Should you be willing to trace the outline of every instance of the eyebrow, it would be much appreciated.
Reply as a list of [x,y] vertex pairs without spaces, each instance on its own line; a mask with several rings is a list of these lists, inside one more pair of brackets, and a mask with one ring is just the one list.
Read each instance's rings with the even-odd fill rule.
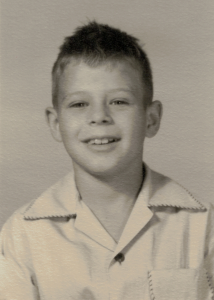
[[77,92],[67,93],[62,99],[63,102],[67,97],[78,95],[83,94],[86,92],[84,91],[75,91]]
[[[108,93],[121,92],[127,92],[133,94],[135,93],[135,89],[127,88],[114,88],[116,89],[112,89],[107,91]],[[87,91],[81,90],[83,91],[78,91],[69,93],[65,96],[64,96],[62,100],[64,100],[68,97],[74,96],[77,95],[81,95],[87,93]]]
[[110,92],[118,92],[122,91],[123,92],[134,93],[135,91],[135,89],[131,88],[118,88],[110,90]]

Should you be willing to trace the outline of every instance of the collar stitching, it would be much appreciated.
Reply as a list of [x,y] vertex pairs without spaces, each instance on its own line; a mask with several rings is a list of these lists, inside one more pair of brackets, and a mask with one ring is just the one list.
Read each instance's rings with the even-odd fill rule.
[[203,210],[207,210],[205,206],[196,199],[189,191],[190,190],[188,190],[179,183],[176,181],[174,181],[176,184],[186,191],[191,198],[199,205],[201,206],[199,207],[183,206],[175,204],[164,204],[166,203],[158,204],[148,204],[148,207],[174,207],[186,209]]
[[23,214],[24,216],[28,210],[30,210],[33,205],[37,199],[34,200],[28,205]]
[[201,205],[203,204],[199,202],[189,191],[190,190],[188,190],[179,183],[176,182],[179,186],[183,188],[192,198],[194,200],[200,205],[203,210],[205,210],[207,209],[203,206],[205,205]]
[[203,209],[201,210],[206,210],[206,208],[202,206],[201,207],[197,207],[183,206],[176,205],[170,204],[156,204],[158,205],[153,204],[149,204],[148,207],[173,207],[187,209],[193,209],[198,210]]
[[61,218],[59,217],[63,218],[61,217],[66,218],[75,219],[77,215],[75,214],[66,214],[64,215],[56,215],[40,216],[37,217],[36,215],[35,217],[25,216],[24,217],[25,220],[37,220],[42,219],[57,218]]

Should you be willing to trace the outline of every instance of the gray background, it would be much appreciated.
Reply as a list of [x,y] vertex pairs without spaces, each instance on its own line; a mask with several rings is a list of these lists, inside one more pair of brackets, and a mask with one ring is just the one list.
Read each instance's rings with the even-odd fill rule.
[[197,1],[185,0],[162,0],[158,1],[146,0],[87,0],[45,0],[2,0],[1,5],[1,180],[0,227],[15,209],[34,198],[71,169],[70,160],[61,144],[53,141],[45,122],[44,109],[51,104],[51,79],[50,74],[52,66],[64,37],[71,34],[75,27],[94,19],[120,28],[139,37],[150,57],[153,69],[155,88],[155,98],[163,101],[164,111],[161,129],[156,137],[145,142],[145,160],[152,168],[174,178],[187,188],[200,200],[208,200],[214,202],[214,152],[214,87],[213,83],[214,59],[214,0]]

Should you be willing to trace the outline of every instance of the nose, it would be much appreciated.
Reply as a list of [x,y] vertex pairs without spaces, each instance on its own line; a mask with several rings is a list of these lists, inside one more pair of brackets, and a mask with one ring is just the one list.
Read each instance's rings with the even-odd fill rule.
[[114,123],[112,118],[108,107],[104,104],[99,103],[101,104],[97,105],[93,105],[95,106],[91,107],[91,110],[89,110],[89,124],[92,125],[106,125]]

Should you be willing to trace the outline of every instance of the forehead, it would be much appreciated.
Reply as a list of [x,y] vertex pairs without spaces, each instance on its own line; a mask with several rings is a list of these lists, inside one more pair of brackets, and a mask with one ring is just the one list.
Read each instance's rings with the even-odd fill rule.
[[119,91],[128,90],[137,94],[142,93],[143,88],[141,72],[139,68],[132,63],[128,61],[123,60],[119,61],[108,61],[92,66],[81,60],[72,59],[65,68],[59,79],[59,92],[61,97],[68,93],[81,92],[89,93],[95,90],[100,92],[107,93],[115,90]]

